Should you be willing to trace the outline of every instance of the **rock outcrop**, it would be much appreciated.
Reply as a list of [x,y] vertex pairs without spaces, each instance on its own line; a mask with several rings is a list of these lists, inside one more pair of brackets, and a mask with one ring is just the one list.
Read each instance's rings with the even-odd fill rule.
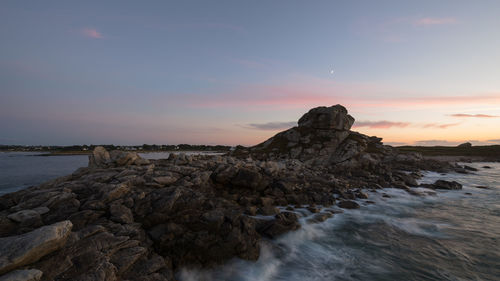
[[72,224],[70,221],[63,221],[51,225],[45,226],[30,232],[17,236],[0,238],[0,274],[5,273],[15,268],[38,261],[42,257],[61,248],[65,243],[68,236],[71,232]]
[[259,259],[261,240],[274,238],[301,227],[298,220],[302,213],[294,210],[300,209],[312,214],[308,222],[317,223],[332,217],[342,209],[361,208],[368,195],[360,190],[367,188],[374,190],[386,187],[397,187],[412,192],[411,187],[418,186],[419,170],[447,171],[455,167],[436,161],[425,161],[417,154],[402,154],[392,147],[383,145],[380,138],[366,136],[350,130],[354,120],[341,105],[312,109],[299,120],[298,126],[282,132],[265,142],[254,147],[237,149],[230,155],[170,155],[169,159],[147,160],[132,152],[108,151],[101,147],[96,148],[90,158],[88,167],[78,169],[72,174],[32,188],[0,196],[0,274],[4,276],[29,276],[48,280],[175,280],[175,272],[186,265],[204,267],[220,264],[234,257],[250,260]]
[[402,153],[390,146],[384,145],[381,138],[369,136],[349,130],[354,123],[354,118],[348,114],[346,108],[340,105],[335,105],[330,107],[321,107],[313,108],[299,119],[297,126],[279,133],[260,144],[249,148],[239,147],[232,153],[233,156],[243,158],[250,157],[254,159],[278,161],[284,159],[296,159],[309,166],[325,168],[334,173],[349,173],[353,171],[357,173],[361,170],[371,172],[388,173],[388,168],[394,167],[403,170],[414,170],[425,169],[446,171],[454,168],[439,161],[424,161],[421,155],[414,153]]

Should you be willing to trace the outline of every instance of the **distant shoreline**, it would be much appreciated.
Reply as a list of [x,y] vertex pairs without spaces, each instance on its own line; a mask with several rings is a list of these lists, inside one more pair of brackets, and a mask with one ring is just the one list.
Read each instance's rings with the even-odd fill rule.
[[407,153],[416,152],[421,154],[426,159],[431,159],[452,162],[500,162],[500,145],[490,145],[488,146],[473,146],[467,147],[453,146],[404,146],[396,147],[400,152]]
[[[68,156],[87,155],[91,155],[93,151],[37,151],[15,150],[11,150],[7,151],[3,150],[1,151],[6,153],[11,152],[32,152],[41,153],[31,156]],[[125,152],[148,153],[182,153],[191,152],[214,153],[226,153],[227,151],[201,150],[168,150],[170,151],[162,150],[157,150],[153,151],[147,150],[136,150],[132,151],[127,151]]]
[[[421,154],[426,159],[430,159],[453,162],[500,162],[500,145],[490,145],[486,146],[472,146],[468,147],[452,146],[402,146],[394,147],[403,153],[411,153],[416,152]],[[46,150],[42,151],[33,149],[14,149],[8,150],[2,149],[0,152],[34,152],[41,153],[34,156],[63,156],[86,155],[90,155],[93,150],[53,150],[55,151]],[[142,149],[134,150],[129,150],[117,149],[120,150],[141,153],[167,153],[190,152],[225,153],[229,150],[192,149],[162,150],[146,150]]]

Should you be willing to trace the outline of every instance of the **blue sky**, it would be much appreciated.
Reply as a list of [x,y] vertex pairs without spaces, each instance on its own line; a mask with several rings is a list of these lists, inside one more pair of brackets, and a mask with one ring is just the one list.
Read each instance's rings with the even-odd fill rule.
[[132,144],[153,143],[256,144],[288,126],[311,107],[343,103],[357,120],[355,130],[382,137],[389,143],[453,144],[472,139],[476,143],[497,143],[499,138],[500,112],[500,1],[279,1],[147,1],[1,1],[0,6],[0,115],[0,144],[66,144],[101,143]]

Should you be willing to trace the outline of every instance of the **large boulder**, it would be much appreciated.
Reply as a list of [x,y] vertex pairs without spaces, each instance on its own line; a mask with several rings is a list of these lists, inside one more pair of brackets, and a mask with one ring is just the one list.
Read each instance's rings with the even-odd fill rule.
[[88,164],[89,168],[94,168],[103,167],[107,165],[110,161],[110,155],[108,151],[103,147],[99,146],[94,149],[93,153],[89,156],[89,162]]
[[135,152],[127,152],[118,150],[114,150],[109,153],[103,146],[99,146],[94,149],[93,153],[89,157],[89,161],[88,168],[99,168],[116,167],[132,165],[146,165],[150,164],[150,161],[141,157]]
[[65,243],[72,229],[72,223],[67,220],[50,225],[41,227],[33,231],[20,235],[0,238],[0,275],[17,268],[37,261],[44,256],[61,248]]
[[22,270],[15,270],[8,273],[4,275],[0,276],[0,281],[36,281],[40,280],[43,274],[43,272],[39,270],[35,269],[26,269]]
[[346,130],[350,129],[354,122],[354,118],[347,114],[347,109],[341,105],[337,105],[339,104],[329,107],[317,107],[312,109],[301,117],[298,122],[299,127],[308,127],[316,129],[325,129]]

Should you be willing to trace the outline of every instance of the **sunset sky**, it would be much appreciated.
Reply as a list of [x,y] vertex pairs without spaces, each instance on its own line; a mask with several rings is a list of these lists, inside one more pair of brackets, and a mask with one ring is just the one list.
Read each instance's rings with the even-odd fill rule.
[[256,144],[291,126],[313,106],[343,104],[356,120],[353,130],[382,137],[387,144],[452,145],[467,141],[477,144],[500,144],[500,1],[307,1],[16,1],[0,1],[0,144],[179,144]]

